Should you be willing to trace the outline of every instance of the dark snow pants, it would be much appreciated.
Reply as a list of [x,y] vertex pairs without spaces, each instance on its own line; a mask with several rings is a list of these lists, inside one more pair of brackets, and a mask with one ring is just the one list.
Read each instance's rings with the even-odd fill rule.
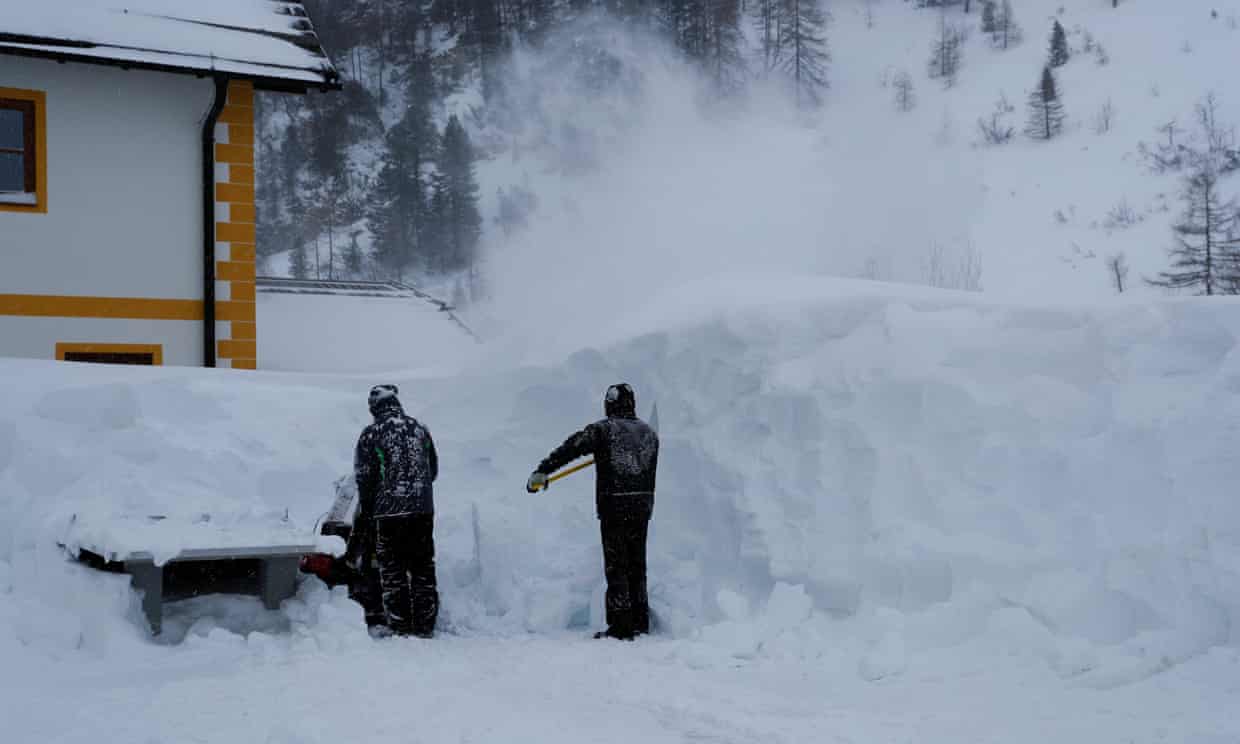
[[357,575],[353,577],[348,586],[348,593],[350,598],[362,606],[367,627],[383,626],[387,625],[387,617],[383,607],[382,592],[377,565],[372,550],[370,555],[365,558]]
[[649,521],[645,519],[605,519],[600,521],[606,582],[606,618],[609,635],[622,638],[648,633],[650,628],[646,568],[646,547]]
[[402,635],[413,634],[428,637],[433,633],[438,615],[439,603],[434,556],[433,515],[400,515],[376,518],[376,550],[383,605],[388,625],[395,634]]

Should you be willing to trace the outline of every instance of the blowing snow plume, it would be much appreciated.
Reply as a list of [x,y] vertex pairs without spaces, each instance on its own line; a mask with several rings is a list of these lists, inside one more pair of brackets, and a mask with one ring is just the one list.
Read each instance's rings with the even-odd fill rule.
[[925,152],[925,138],[891,137],[880,151],[857,150],[856,133],[867,126],[867,142],[887,123],[827,106],[818,112],[802,113],[776,85],[755,84],[748,99],[720,100],[693,67],[660,41],[615,21],[596,18],[551,38],[541,50],[518,50],[505,89],[509,106],[491,143],[509,152],[485,164],[485,181],[535,192],[538,202],[526,225],[493,246],[490,270],[493,310],[508,330],[522,337],[554,327],[567,348],[623,323],[624,312],[699,279],[737,274],[859,275],[870,265],[892,266],[891,278],[917,282],[926,245],[937,239],[949,245],[967,230],[968,203],[950,211],[924,208],[928,193],[968,193],[972,182],[933,151]]

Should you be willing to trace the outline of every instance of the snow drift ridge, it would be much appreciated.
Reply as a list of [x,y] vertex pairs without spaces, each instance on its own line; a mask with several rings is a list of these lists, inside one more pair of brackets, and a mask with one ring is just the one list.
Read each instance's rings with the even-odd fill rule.
[[[721,639],[741,654],[797,649],[856,649],[865,675],[897,673],[908,655],[977,640],[1040,655],[1060,673],[1106,685],[1233,641],[1240,610],[1240,506],[1220,485],[1239,481],[1240,323],[1232,303],[1185,301],[1058,309],[1000,306],[960,295],[837,281],[804,281],[778,293],[719,285],[697,287],[698,317],[598,349],[582,350],[548,367],[398,378],[407,407],[434,431],[444,469],[437,487],[439,565],[447,625],[461,632],[550,633],[599,621],[602,577],[588,476],[576,476],[533,498],[521,489],[525,474],[561,438],[600,413],[602,392],[617,379],[633,383],[643,413],[657,397],[664,445],[651,550],[652,601],[667,633]],[[364,421],[367,380],[178,370],[118,370],[4,361],[0,371],[10,392],[0,404],[0,601],[83,618],[97,611],[74,587],[93,579],[79,567],[58,563],[48,546],[72,532],[68,520],[98,525],[125,514],[160,513],[187,524],[206,511],[216,523],[256,525],[284,515],[307,534],[330,501],[330,481],[348,468],[353,440]]]

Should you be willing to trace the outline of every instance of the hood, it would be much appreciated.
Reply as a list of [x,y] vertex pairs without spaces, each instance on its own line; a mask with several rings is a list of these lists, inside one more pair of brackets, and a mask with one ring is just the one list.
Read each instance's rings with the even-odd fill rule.
[[634,390],[626,383],[618,383],[608,388],[605,398],[604,405],[605,415],[610,418],[634,418],[636,414],[636,404]]

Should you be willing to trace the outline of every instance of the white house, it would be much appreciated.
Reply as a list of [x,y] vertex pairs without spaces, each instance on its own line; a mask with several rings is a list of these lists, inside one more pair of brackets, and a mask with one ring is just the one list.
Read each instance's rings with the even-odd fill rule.
[[0,356],[133,363],[221,366],[252,369],[258,365],[255,302],[254,91],[298,92],[339,89],[339,78],[320,45],[301,2],[263,0],[0,0]]

